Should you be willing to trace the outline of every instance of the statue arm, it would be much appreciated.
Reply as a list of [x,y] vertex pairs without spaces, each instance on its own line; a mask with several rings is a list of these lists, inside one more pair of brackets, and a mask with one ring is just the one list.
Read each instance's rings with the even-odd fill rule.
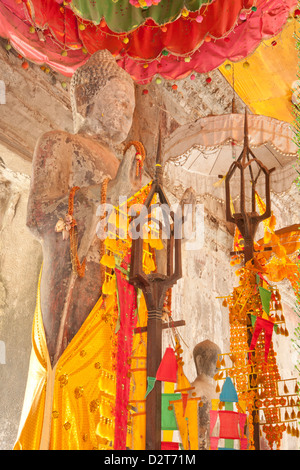
[[27,210],[27,218],[26,225],[35,236],[40,240],[50,221],[49,216],[53,213],[59,204],[68,205],[69,183],[72,165],[72,155],[68,153],[62,139],[62,133],[54,131],[44,134],[37,143],[33,157],[31,182]]

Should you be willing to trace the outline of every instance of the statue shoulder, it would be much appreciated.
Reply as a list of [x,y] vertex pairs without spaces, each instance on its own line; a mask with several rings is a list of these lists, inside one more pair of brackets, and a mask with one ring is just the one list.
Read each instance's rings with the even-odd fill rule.
[[39,172],[39,176],[43,176],[42,171],[50,171],[52,172],[66,170],[66,166],[69,168],[71,164],[71,154],[72,154],[70,145],[73,141],[73,135],[67,132],[58,130],[53,130],[45,133],[40,136],[36,144],[33,156],[33,173]]
[[70,142],[74,139],[74,135],[65,131],[59,130],[53,130],[45,133],[40,136],[36,144],[36,149],[46,146],[62,143],[66,143]]

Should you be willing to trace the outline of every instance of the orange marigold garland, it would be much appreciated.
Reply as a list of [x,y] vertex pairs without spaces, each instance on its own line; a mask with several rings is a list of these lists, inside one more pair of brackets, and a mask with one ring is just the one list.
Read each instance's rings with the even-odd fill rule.
[[62,232],[63,240],[70,238],[70,253],[73,271],[73,272],[77,273],[79,277],[83,277],[85,273],[86,259],[84,259],[82,263],[80,263],[77,251],[78,241],[77,223],[73,216],[74,208],[74,197],[76,192],[80,189],[78,186],[74,186],[71,190],[69,195],[68,208],[68,212],[65,217],[65,219],[60,218],[57,223],[55,227],[55,232]]
[[[266,270],[260,253],[253,260],[237,271],[239,278],[239,284],[228,297],[224,298],[222,305],[229,308],[230,336],[230,353],[224,354],[222,361],[218,361],[217,366],[219,370],[215,377],[217,381],[224,380],[224,374],[229,375],[234,381],[240,401],[245,401],[248,414],[249,450],[254,450],[254,424],[259,422],[271,449],[275,447],[280,448],[283,432],[292,428],[287,427],[281,413],[281,409],[289,406],[289,401],[284,395],[280,395],[278,385],[282,380],[279,373],[272,340],[269,345],[267,360],[265,350],[267,341],[264,329],[260,332],[253,351],[250,352],[249,341],[253,335],[254,329],[257,319],[263,318],[274,325],[274,333],[288,336],[282,309],[280,294],[276,286],[271,286],[266,279]],[[270,304],[268,313],[263,308],[263,304],[259,289],[263,287],[270,293]],[[227,368],[223,359],[229,356],[231,363]],[[299,431],[293,427],[293,435],[297,435]],[[220,391],[219,382],[215,391]]]
[[[107,194],[107,188],[110,178],[106,178],[102,183],[101,192],[100,204],[102,205],[106,204]],[[105,252],[105,240],[103,236],[100,241],[100,260],[101,260]],[[105,267],[104,265],[100,263],[101,282],[101,286],[102,286],[105,280]],[[105,213],[101,215],[100,219],[100,223],[106,217]]]

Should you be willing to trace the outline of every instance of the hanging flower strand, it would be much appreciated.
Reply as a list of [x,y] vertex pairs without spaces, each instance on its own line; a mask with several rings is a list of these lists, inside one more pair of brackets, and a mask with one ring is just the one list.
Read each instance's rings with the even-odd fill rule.
[[77,233],[77,225],[76,221],[73,217],[74,205],[74,196],[76,191],[80,189],[79,187],[75,186],[70,191],[68,208],[68,212],[64,219],[60,218],[57,223],[55,227],[55,232],[62,232],[63,240],[70,238],[70,252],[73,270],[73,271],[77,273],[79,277],[83,277],[85,273],[86,260],[84,259],[82,263],[80,263],[77,251],[77,244],[78,240]]

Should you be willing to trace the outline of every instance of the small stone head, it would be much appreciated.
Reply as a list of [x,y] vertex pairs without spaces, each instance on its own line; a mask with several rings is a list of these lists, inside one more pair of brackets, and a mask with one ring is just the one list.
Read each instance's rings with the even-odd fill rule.
[[217,367],[216,366],[219,354],[221,354],[220,348],[214,343],[209,340],[205,340],[197,344],[194,349],[193,354],[198,377],[203,374],[208,376],[213,377],[217,371]]
[[135,103],[134,84],[129,74],[119,67],[111,53],[105,50],[94,53],[85,64],[77,69],[73,75],[71,82],[71,100],[74,123],[74,129],[75,133],[82,132],[92,135],[98,135],[117,144],[123,142],[126,138],[131,127]]

